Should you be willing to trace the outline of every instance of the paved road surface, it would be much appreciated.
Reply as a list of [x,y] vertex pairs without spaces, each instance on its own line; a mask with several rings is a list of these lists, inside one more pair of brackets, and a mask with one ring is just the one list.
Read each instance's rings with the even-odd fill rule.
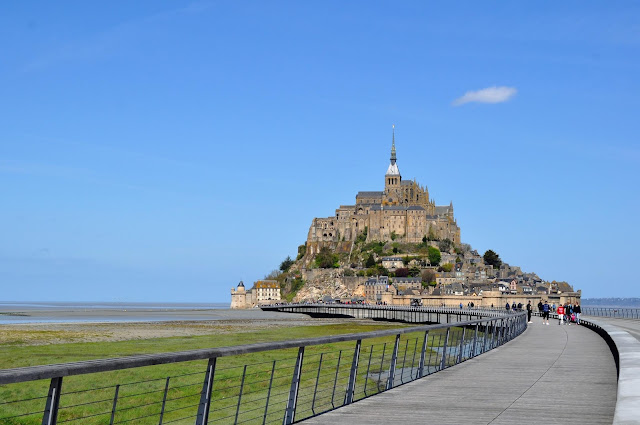
[[541,318],[535,317],[524,334],[503,346],[462,364],[384,393],[305,421],[304,424],[386,424],[390,423],[409,424],[505,424],[524,423],[536,425],[561,424],[611,424],[615,408],[617,388],[615,363],[608,347],[598,334],[580,326],[559,326],[553,320],[549,326],[542,325]]

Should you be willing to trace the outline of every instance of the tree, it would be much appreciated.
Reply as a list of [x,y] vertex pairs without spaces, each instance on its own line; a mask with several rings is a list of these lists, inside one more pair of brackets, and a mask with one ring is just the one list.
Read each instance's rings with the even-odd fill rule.
[[454,246],[453,242],[449,239],[448,238],[438,242],[438,246],[441,252],[449,252],[452,247]]
[[397,268],[395,271],[395,276],[398,277],[407,277],[409,274],[409,269],[405,268]]
[[339,265],[338,260],[339,262],[339,257],[335,254],[327,247],[322,247],[320,251],[317,255],[315,261],[316,265],[320,268],[337,268]]
[[416,277],[420,275],[420,268],[415,266],[409,269],[409,276],[412,277]]
[[265,275],[264,280],[275,280],[280,276],[281,272],[278,270],[274,270],[269,273],[270,274]]
[[485,265],[490,265],[495,269],[499,269],[502,264],[502,262],[498,254],[492,250],[488,250],[484,253],[483,257]]
[[296,260],[298,260],[303,257],[306,253],[306,243],[301,245],[298,248],[298,254]]
[[430,262],[432,266],[436,266],[439,265],[441,258],[441,254],[439,249],[435,247],[430,246],[428,249],[428,257]]
[[365,266],[365,267],[369,268],[375,266],[376,263],[373,254],[370,254],[366,261]]
[[453,264],[449,263],[445,263],[447,264],[444,264],[439,267],[439,271],[450,272],[453,270]]
[[435,281],[436,277],[435,273],[432,269],[428,269],[421,272],[421,279],[423,283],[429,284],[431,282]]
[[294,261],[289,257],[291,256],[287,256],[287,257],[280,265],[280,270],[283,272],[287,272],[294,263]]

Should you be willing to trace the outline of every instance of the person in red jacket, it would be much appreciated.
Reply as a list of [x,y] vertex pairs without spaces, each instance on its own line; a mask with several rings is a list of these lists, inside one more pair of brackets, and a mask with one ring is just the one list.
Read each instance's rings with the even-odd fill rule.
[[559,323],[557,324],[561,325],[563,324],[564,312],[565,309],[563,305],[561,304],[560,304],[557,309],[557,316],[558,314]]

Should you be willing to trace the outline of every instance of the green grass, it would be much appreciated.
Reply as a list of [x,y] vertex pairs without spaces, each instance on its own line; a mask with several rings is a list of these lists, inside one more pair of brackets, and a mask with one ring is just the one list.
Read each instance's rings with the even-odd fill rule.
[[[82,424],[109,424],[116,385],[120,385],[115,423],[158,424],[166,382],[170,376],[163,423],[192,424],[196,413],[207,361],[194,361],[64,378],[59,423]],[[0,366],[8,368],[124,356],[136,354],[166,352],[369,331],[391,328],[389,324],[338,324],[270,329],[252,333],[163,338],[130,341],[24,346],[17,345],[0,347]],[[237,412],[239,423],[261,423],[266,412],[268,422],[281,422],[287,399],[298,349],[287,349],[217,359],[211,406],[210,423],[233,423]],[[342,405],[349,376],[355,341],[309,347],[305,349],[296,420]],[[48,380],[0,386],[0,425],[40,424],[49,384]],[[359,399],[379,392],[384,386],[395,339],[391,337],[362,340],[355,399]],[[406,364],[404,381],[417,365],[423,333],[413,333],[400,336],[397,370]],[[431,331],[429,347],[437,347],[443,344],[442,331]],[[429,350],[427,362],[433,367],[441,363],[437,350]],[[7,417],[31,412],[35,415],[2,420]],[[266,400],[270,382],[272,387],[267,406]],[[14,403],[9,402],[34,398],[34,400]],[[275,373],[270,375],[275,362]]]

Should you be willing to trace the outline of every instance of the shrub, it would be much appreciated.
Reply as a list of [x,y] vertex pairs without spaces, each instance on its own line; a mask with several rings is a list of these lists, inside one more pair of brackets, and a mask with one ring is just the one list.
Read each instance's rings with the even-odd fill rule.
[[339,259],[338,255],[334,254],[328,247],[322,247],[320,251],[317,255],[315,259],[315,264],[320,268],[335,268],[339,267]]

